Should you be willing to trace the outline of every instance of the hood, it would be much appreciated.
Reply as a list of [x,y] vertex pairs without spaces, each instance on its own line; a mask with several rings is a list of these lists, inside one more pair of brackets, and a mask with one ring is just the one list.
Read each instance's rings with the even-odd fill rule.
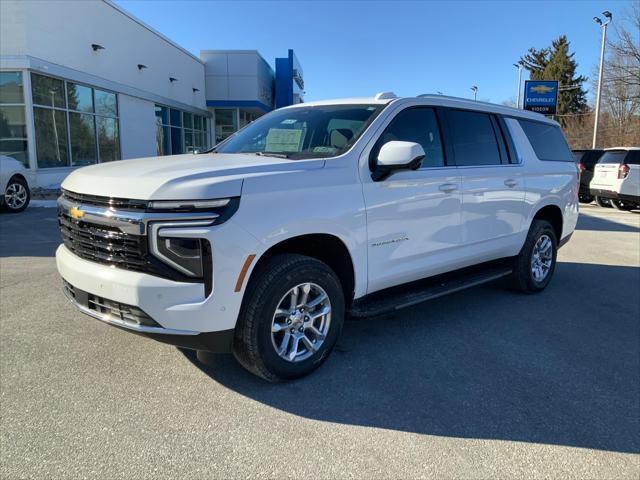
[[184,154],[186,155],[164,156],[111,162],[81,168],[73,172],[63,181],[62,188],[78,193],[110,197],[146,200],[207,199],[240,196],[243,179],[253,176],[262,176],[322,168],[326,162],[322,159],[302,160],[292,160],[249,154]]

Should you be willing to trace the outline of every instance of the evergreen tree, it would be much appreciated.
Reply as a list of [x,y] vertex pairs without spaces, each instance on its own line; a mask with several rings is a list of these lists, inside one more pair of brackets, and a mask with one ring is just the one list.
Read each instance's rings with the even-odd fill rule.
[[557,115],[582,113],[587,109],[586,92],[582,86],[587,78],[581,75],[576,77],[577,62],[573,59],[574,53],[569,53],[570,41],[563,35],[552,42],[552,46],[538,50],[531,47],[518,63],[530,72],[530,80],[558,80],[560,88],[558,98]]

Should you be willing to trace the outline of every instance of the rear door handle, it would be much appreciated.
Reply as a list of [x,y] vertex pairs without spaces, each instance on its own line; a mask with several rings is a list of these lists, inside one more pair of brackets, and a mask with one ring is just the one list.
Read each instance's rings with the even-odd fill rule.
[[512,179],[508,179],[504,181],[505,186],[511,188],[515,187],[518,183],[516,180]]
[[457,190],[458,186],[456,184],[450,183],[446,183],[439,186],[439,190],[446,193],[449,193],[455,190]]

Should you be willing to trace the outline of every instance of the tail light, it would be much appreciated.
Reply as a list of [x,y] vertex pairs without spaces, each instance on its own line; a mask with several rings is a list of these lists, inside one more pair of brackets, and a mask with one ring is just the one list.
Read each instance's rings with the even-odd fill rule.
[[618,169],[618,179],[623,179],[627,177],[629,173],[629,166],[625,164],[621,164]]
[[580,173],[584,172],[585,171],[585,167],[583,163],[579,162],[577,163],[577,167]]

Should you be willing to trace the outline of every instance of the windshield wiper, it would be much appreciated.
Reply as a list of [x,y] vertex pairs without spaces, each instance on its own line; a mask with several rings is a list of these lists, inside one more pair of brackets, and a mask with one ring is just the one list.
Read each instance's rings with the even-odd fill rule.
[[280,153],[274,152],[267,152],[259,151],[254,153],[256,154],[254,155],[263,156],[267,156],[272,157],[289,159],[291,157],[287,154]]

